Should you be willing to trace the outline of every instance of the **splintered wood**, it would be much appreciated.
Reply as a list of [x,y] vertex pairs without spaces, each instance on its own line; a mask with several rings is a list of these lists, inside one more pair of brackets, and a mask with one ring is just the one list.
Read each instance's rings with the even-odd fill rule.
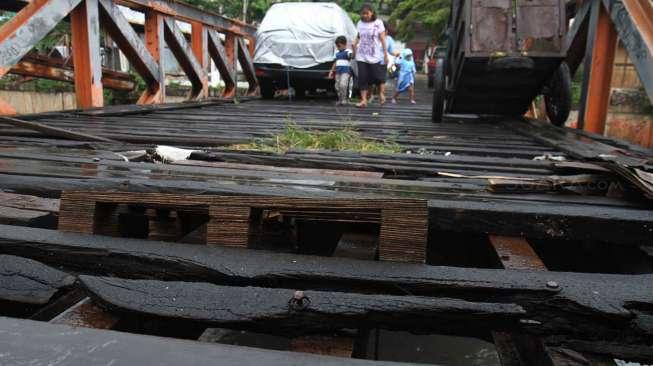
[[66,191],[61,194],[61,208],[59,218],[59,229],[63,231],[120,236],[120,221],[118,217],[121,206],[187,211],[208,215],[206,227],[206,244],[240,247],[249,247],[252,217],[253,211],[270,210],[292,217],[322,221],[334,221],[376,223],[380,225],[379,246],[379,260],[425,263],[428,228],[428,211],[426,201],[407,199],[358,199],[302,198],[255,196],[210,196],[149,193]]

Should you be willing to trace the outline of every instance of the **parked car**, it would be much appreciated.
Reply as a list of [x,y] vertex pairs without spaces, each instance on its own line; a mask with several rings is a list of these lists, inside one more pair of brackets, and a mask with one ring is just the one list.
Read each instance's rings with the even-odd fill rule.
[[428,87],[433,89],[434,85],[434,77],[438,59],[445,59],[447,51],[445,46],[438,46],[433,48],[432,52],[429,55],[427,66]]
[[351,42],[357,34],[356,28],[346,12],[335,3],[279,3],[272,6],[268,11],[257,31],[257,41],[254,59],[256,74],[260,83],[261,93],[264,98],[272,98],[277,90],[292,87],[299,98],[309,91],[320,89],[334,89],[334,80],[328,78],[329,71],[335,58],[335,39],[339,36],[345,36]]

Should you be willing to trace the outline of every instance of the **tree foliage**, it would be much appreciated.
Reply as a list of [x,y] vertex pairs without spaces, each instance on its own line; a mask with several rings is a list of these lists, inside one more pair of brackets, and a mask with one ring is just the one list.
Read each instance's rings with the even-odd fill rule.
[[430,32],[437,39],[445,29],[447,25],[450,9],[450,0],[405,0],[396,2],[396,6],[392,12],[390,17],[390,21],[397,25],[397,38],[405,40],[410,40],[415,34],[415,30],[421,28]]
[[[335,2],[348,12],[353,21],[357,22],[360,18],[358,13],[363,4],[369,3],[382,14],[390,16],[390,22],[396,26],[397,33],[396,38],[403,40],[410,40],[415,34],[415,30],[420,28],[430,32],[436,37],[445,29],[449,14],[450,0],[335,0]],[[242,19],[242,12],[243,0],[185,0],[186,2],[212,12],[220,13],[228,17]],[[247,22],[261,22],[268,8],[278,1],[272,0],[248,0]]]
[[[238,19],[242,19],[243,0],[185,0],[185,2],[211,12],[218,13],[231,18]],[[260,22],[263,18],[266,12],[276,1],[272,0],[248,0],[247,15],[247,22]]]

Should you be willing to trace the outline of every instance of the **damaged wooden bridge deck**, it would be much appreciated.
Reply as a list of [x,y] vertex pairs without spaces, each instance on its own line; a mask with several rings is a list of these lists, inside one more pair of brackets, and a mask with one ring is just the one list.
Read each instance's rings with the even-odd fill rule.
[[[184,343],[173,338],[229,343],[235,334],[250,333],[257,339],[278,338],[286,350],[377,360],[441,363],[439,358],[379,357],[379,349],[399,353],[399,342],[383,341],[380,331],[475,337],[483,341],[502,365],[607,365],[612,358],[652,362],[653,217],[650,151],[606,138],[529,121],[454,115],[442,124],[431,124],[427,90],[417,106],[401,104],[365,109],[334,107],[329,99],[217,101],[155,108],[133,106],[21,116],[25,124],[0,124],[0,235],[0,315],[52,323],[2,318],[3,327],[19,330],[21,339],[43,345],[37,351],[50,358],[49,345],[116,341],[116,346],[98,358],[122,356],[129,363],[140,359],[133,347],[163,342],[185,354],[273,364],[358,363],[364,360],[325,358],[251,349],[207,347],[202,342]],[[314,150],[257,151],[235,146],[275,138],[290,127],[313,131],[352,130],[364,138],[393,145],[393,153]],[[87,340],[55,336],[72,324],[105,330],[83,330]],[[0,333],[0,342],[23,354],[38,352]]]

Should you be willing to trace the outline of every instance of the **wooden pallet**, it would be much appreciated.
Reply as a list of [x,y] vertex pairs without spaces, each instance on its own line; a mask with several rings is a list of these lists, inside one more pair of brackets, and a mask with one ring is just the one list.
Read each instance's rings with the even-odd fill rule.
[[351,199],[242,196],[179,195],[175,194],[118,192],[67,191],[61,194],[61,207],[59,217],[59,230],[64,231],[115,236],[119,235],[119,224],[117,212],[120,205],[135,205],[149,208],[183,210],[208,215],[209,219],[206,228],[206,244],[240,247],[248,247],[250,240],[250,224],[254,210],[275,210],[287,215],[329,221],[375,222],[380,224],[379,249],[379,259],[386,261],[415,262],[420,263],[425,262],[428,230],[428,210],[426,201],[407,199]]

